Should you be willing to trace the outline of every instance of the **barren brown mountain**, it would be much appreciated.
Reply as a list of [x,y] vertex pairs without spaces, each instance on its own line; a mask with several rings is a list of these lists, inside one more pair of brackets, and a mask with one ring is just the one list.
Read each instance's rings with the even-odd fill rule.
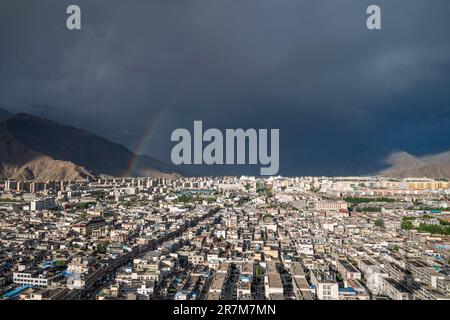
[[[137,156],[125,147],[96,135],[80,129],[59,124],[55,122],[31,115],[20,113],[15,115],[0,109],[0,178],[7,178],[37,180],[79,180],[87,177],[110,176],[118,177],[130,176],[170,177],[179,176],[174,167],[157,160],[148,156]],[[129,165],[133,159],[137,159],[134,169],[130,172],[128,171]]]
[[450,151],[445,152],[433,155],[429,155],[418,157],[412,155],[404,151],[393,153],[386,161],[390,166],[390,167],[381,171],[379,175],[391,177],[418,177],[441,178],[450,178]]

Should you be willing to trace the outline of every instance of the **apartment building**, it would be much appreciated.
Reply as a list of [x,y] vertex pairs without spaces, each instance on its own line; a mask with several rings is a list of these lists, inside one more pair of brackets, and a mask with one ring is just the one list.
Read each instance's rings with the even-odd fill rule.
[[311,270],[309,274],[310,280],[312,285],[315,290],[315,294],[317,299],[322,300],[339,300],[338,284],[335,279],[335,277],[331,274],[327,273],[317,270]]
[[393,278],[387,277],[382,277],[381,280],[381,292],[385,295],[394,300],[414,300],[412,292],[405,287],[399,282]]

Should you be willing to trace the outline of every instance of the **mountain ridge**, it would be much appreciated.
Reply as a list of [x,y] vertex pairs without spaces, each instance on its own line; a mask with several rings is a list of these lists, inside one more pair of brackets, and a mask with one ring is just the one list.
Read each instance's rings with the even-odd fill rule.
[[[149,156],[135,154],[124,146],[82,129],[57,123],[57,122],[26,113],[12,114],[0,108],[0,178],[8,178],[32,180],[76,180],[99,177],[124,177],[128,176],[171,177],[181,176],[174,167]],[[131,162],[136,162],[133,171],[129,172]]]
[[403,178],[408,177],[417,177],[440,178],[450,178],[450,151],[447,151],[435,154],[430,154],[422,156],[415,156],[405,151],[398,151],[391,154],[385,161],[389,166],[389,167],[380,171],[378,174],[382,176]]

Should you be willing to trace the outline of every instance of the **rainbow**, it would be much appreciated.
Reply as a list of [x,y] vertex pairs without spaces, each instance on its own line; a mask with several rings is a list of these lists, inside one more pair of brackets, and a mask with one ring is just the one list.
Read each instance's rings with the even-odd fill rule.
[[138,163],[139,156],[143,153],[145,147],[155,131],[159,122],[159,121],[167,110],[174,105],[175,105],[179,97],[187,87],[185,83],[181,83],[178,89],[169,99],[169,100],[158,109],[156,114],[151,120],[144,131],[143,137],[140,139],[135,148],[134,153],[128,164],[125,176],[131,176],[135,170]]

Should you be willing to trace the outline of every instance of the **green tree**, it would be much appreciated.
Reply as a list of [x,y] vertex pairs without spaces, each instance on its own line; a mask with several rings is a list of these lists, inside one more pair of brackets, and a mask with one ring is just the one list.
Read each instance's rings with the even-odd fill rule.
[[261,266],[259,265],[257,265],[255,270],[256,276],[257,278],[261,278],[262,274],[263,274],[263,270]]
[[106,242],[104,243],[100,243],[97,247],[97,252],[101,254],[105,254],[107,251],[108,243]]
[[413,225],[412,221],[403,219],[402,223],[401,224],[401,229],[405,230],[409,230],[413,229]]
[[375,226],[382,228],[385,228],[385,223],[383,219],[377,219],[376,221],[375,219],[375,223],[374,221]]
[[64,260],[57,260],[56,262],[56,266],[58,267],[62,267],[66,266],[66,261]]
[[432,234],[449,235],[450,235],[450,227],[440,226],[442,225],[429,225],[422,223],[421,223],[417,229],[419,231],[427,232]]

